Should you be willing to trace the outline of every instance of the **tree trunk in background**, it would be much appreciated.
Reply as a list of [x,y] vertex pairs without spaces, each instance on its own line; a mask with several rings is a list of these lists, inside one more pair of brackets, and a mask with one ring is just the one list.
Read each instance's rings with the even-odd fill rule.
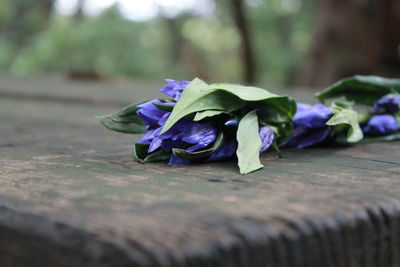
[[83,9],[85,1],[86,0],[78,0],[76,4],[76,10],[73,16],[75,21],[78,22],[80,22],[83,18]]
[[6,28],[10,37],[9,37],[12,42],[15,46],[16,50],[22,47],[30,33],[25,29],[25,19],[29,11],[33,6],[33,1],[25,1],[19,0],[14,3],[14,8],[13,13],[9,21],[6,22]]
[[170,57],[171,63],[175,65],[178,64],[181,59],[183,46],[184,46],[184,39],[181,32],[181,26],[179,21],[175,18],[170,18],[163,14],[162,12],[164,20],[168,30],[170,39]]
[[343,77],[358,74],[373,74],[391,76],[400,76],[400,58],[399,54],[400,34],[400,0],[320,0],[317,12],[316,32],[314,38],[314,42],[310,51],[308,61],[299,80],[303,85],[327,85]]
[[8,36],[9,40],[14,44],[15,49],[20,49],[37,33],[46,29],[52,14],[54,0],[42,0],[38,1],[32,0],[13,0],[15,2],[4,5],[10,9],[10,16],[4,20],[1,21],[2,27]]
[[253,48],[251,40],[251,36],[250,29],[248,22],[247,16],[246,16],[244,0],[232,0],[231,5],[233,14],[233,18],[237,27],[239,34],[241,37],[241,53],[243,72],[243,80],[247,83],[256,83],[256,65]]
[[50,20],[53,12],[54,4],[55,0],[42,0],[42,2],[43,16],[45,21],[44,26],[47,27]]

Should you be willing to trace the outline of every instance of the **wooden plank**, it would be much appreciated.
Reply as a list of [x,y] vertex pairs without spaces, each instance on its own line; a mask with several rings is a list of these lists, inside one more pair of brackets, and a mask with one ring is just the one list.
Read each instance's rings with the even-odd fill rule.
[[[281,154],[269,153],[262,156],[264,170],[242,177],[233,162],[177,167],[169,167],[162,163],[142,165],[131,161],[130,146],[138,137],[109,132],[96,122],[92,116],[111,111],[114,107],[88,104],[54,102],[50,99],[43,101],[3,96],[0,100],[0,217],[0,266],[266,266],[400,266],[400,164],[399,142],[375,143],[346,147],[316,148],[304,150],[285,149]],[[71,84],[60,84],[59,88],[67,90]],[[86,98],[75,91],[74,98]]]

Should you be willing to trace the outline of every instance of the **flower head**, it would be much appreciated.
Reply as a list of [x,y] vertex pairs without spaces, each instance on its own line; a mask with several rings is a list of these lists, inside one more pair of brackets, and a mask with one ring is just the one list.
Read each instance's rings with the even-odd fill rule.
[[[218,134],[216,128],[209,123],[205,123],[193,122],[185,118],[182,119],[173,125],[169,130],[162,134],[160,133],[171,113],[167,111],[158,108],[155,104],[175,106],[175,103],[164,103],[157,99],[155,99],[137,106],[140,108],[136,113],[142,118],[145,123],[147,128],[147,132],[139,141],[139,143],[149,144],[148,153],[151,153],[159,149],[161,149],[170,154],[173,148],[183,148],[190,152],[194,152],[206,148],[215,142]],[[167,79],[167,85],[161,89],[162,92],[174,98],[175,100],[179,100],[180,96],[184,89],[189,83],[188,81],[176,81]],[[176,165],[190,162],[173,155],[171,155],[169,164]]]
[[307,147],[323,142],[330,135],[330,131],[329,127],[325,124],[333,114],[331,109],[322,104],[318,104],[311,106],[301,103],[297,103],[297,110],[293,120],[293,132],[291,137],[285,146],[295,146],[298,148],[303,148]]
[[396,94],[387,94],[374,103],[373,108],[375,113],[394,113],[400,110],[400,95]]
[[205,157],[204,162],[213,162],[227,160],[232,158],[235,154],[238,144],[236,140],[232,138],[232,139],[225,140],[219,148],[206,158]]
[[389,114],[385,114],[383,115],[376,115],[372,116],[366,125],[362,128],[363,132],[367,135],[374,136],[384,135],[392,133],[396,131],[399,127],[398,122],[394,116]]
[[260,151],[261,153],[267,151],[268,149],[271,145],[274,139],[275,135],[272,127],[268,126],[264,126],[260,128],[259,133],[260,137],[262,141],[262,145]]
[[158,122],[167,112],[156,107],[154,104],[173,105],[175,105],[175,103],[163,103],[159,100],[158,99],[154,99],[137,106],[140,108],[137,112],[137,115],[142,118],[148,129],[158,125]]
[[166,79],[167,85],[164,86],[160,91],[169,96],[173,98],[177,101],[178,101],[183,91],[187,86],[190,82],[188,81],[177,81],[170,79]]
[[[172,126],[169,130],[162,134],[160,133],[166,121],[171,113],[166,111],[157,123],[157,128],[149,128],[147,132],[139,141],[138,143],[149,144],[148,154],[160,148],[169,154],[173,148],[184,148],[189,152],[194,152],[205,148],[214,143],[217,137],[217,131],[215,127],[209,123],[202,123],[189,121],[188,119],[182,119]],[[179,162],[176,158],[171,162]],[[153,123],[151,127],[155,127]]]
[[326,122],[332,115],[331,109],[326,106],[322,104],[316,104],[312,106],[307,105],[302,103],[297,103],[297,110],[295,115],[293,121],[294,126],[309,128],[319,128],[324,127]]

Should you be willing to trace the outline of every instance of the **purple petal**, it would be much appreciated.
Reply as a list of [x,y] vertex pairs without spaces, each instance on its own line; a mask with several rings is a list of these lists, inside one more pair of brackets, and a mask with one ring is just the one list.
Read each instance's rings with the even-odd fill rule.
[[[191,122],[186,119],[181,119],[171,127],[168,131],[164,133],[160,136],[162,139],[166,139],[170,138],[174,140],[177,140],[182,138],[177,138],[185,128],[189,127],[188,126]],[[169,113],[164,114],[164,116],[160,119],[158,123],[161,129],[162,128],[163,128],[165,124],[171,113],[172,112],[167,112]]]
[[302,112],[307,110],[312,107],[310,105],[299,102],[295,103],[297,104],[297,108],[296,112]]
[[375,115],[371,117],[369,121],[363,128],[363,132],[367,135],[384,135],[389,134],[396,131],[398,128],[398,122],[394,116],[387,114],[383,115]]
[[137,115],[141,117],[144,121],[147,126],[153,126],[157,125],[159,120],[163,117],[166,112],[166,111],[159,109],[155,106],[152,103],[163,104],[160,100],[156,99],[149,101],[137,106],[141,108],[137,111]]
[[239,119],[237,118],[233,118],[228,120],[223,124],[226,126],[237,126],[239,123]]
[[293,130],[292,134],[290,138],[286,143],[285,146],[290,147],[292,147],[297,146],[297,145],[301,139],[302,135],[306,134],[308,130],[309,132],[310,130],[309,128],[301,127],[295,127]]
[[274,139],[275,135],[272,127],[266,126],[260,127],[259,134],[262,141],[262,145],[260,151],[261,153],[267,151],[268,149],[271,145]]
[[177,81],[169,79],[166,79],[167,85],[163,87],[160,91],[169,96],[175,99],[175,100],[179,100],[180,97],[183,91],[187,86],[190,82],[188,81]]
[[150,144],[148,151],[148,153],[150,153],[156,150],[160,147],[161,147],[162,141],[162,140],[159,135],[160,131],[161,131],[161,127],[155,130],[153,134],[154,136],[154,137]]
[[374,103],[373,108],[375,113],[394,113],[400,110],[400,95],[396,94],[389,94],[384,96]]
[[300,127],[298,127],[293,130],[293,134],[289,141],[286,144],[286,146],[290,147],[294,146],[298,148],[304,148],[318,144],[326,140],[330,133],[330,129],[331,128],[327,127],[316,129],[306,128]]
[[148,151],[148,153],[154,152],[156,150],[160,147],[161,147],[162,141],[163,140],[158,137],[154,138],[150,144]]
[[180,158],[172,154],[170,158],[170,160],[168,164],[169,165],[185,165],[190,164],[190,161],[185,159]]
[[297,148],[304,148],[312,146],[320,143],[326,140],[330,133],[330,129],[328,127],[324,128],[315,130],[311,130],[311,131],[301,136],[303,137],[299,140],[298,141]]
[[144,136],[138,141],[138,143],[145,144],[150,144],[153,139],[154,139],[155,135],[154,132],[155,134],[155,129],[151,129],[153,130],[148,130]]
[[320,128],[324,126],[327,120],[331,117],[333,113],[332,113],[331,109],[322,104],[317,104],[312,106],[308,106],[302,103],[298,103],[298,108],[295,115],[293,119],[293,124],[295,127],[298,126],[312,128]]
[[205,159],[204,158],[204,162],[212,162],[226,160],[232,158],[235,154],[237,147],[237,141],[234,139],[230,139],[232,140],[228,140],[224,141],[222,145],[213,153]]
[[164,114],[158,122],[159,127],[160,126],[164,126],[166,121],[167,121],[171,113],[172,112],[168,112]]
[[185,143],[180,140],[175,140],[165,139],[167,140],[163,140],[161,146],[164,151],[168,153],[172,151],[172,148],[183,148],[185,145]]
[[206,147],[216,141],[217,135],[217,131],[211,124],[205,123],[192,123],[188,129],[184,131],[182,140],[186,142],[192,144],[196,144],[193,146],[188,148],[187,150],[188,152],[192,152],[202,148]]

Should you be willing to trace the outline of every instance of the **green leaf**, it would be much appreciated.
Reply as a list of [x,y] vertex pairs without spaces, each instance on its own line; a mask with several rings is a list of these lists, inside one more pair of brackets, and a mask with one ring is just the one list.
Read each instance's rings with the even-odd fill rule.
[[277,95],[269,92],[268,91],[261,88],[249,86],[244,86],[236,84],[224,83],[214,83],[209,86],[208,90],[222,90],[232,94],[238,97],[243,100],[248,101],[259,101],[271,98],[281,97]]
[[248,101],[250,107],[257,110],[260,121],[268,125],[274,126],[278,129],[277,134],[279,138],[278,142],[281,144],[286,142],[290,137],[292,133],[292,120],[296,112],[297,106],[295,100],[287,96],[282,96],[271,93],[261,88],[255,87],[243,86],[232,84],[221,83],[209,85],[213,88],[219,88],[219,90],[224,90],[233,94],[244,100]]
[[168,154],[161,150],[160,150],[153,152],[147,156],[142,160],[142,163],[150,163],[157,162],[168,161],[170,158],[170,154]]
[[207,117],[211,117],[225,113],[227,112],[220,110],[207,110],[203,111],[197,112],[193,120],[194,121],[200,121]]
[[334,108],[339,107],[337,108],[348,109],[352,109],[354,105],[354,102],[340,101],[335,101],[332,103],[332,107]]
[[259,158],[262,142],[259,133],[259,127],[257,114],[255,109],[244,116],[240,121],[238,126],[237,135],[238,147],[236,152],[238,159],[238,164],[241,174],[247,174],[257,170],[263,168]]
[[[154,103],[152,104],[158,108],[158,109],[163,110],[169,112],[171,112],[173,110],[174,106],[169,105],[165,105]],[[161,101],[163,101],[162,99]]]
[[143,159],[146,157],[148,149],[149,149],[149,145],[147,144],[135,143],[134,145],[133,156],[135,160],[141,163],[142,163]]
[[198,160],[207,157],[217,150],[222,144],[224,140],[223,132],[221,132],[214,143],[212,147],[207,149],[193,152],[189,152],[184,149],[174,148],[172,150],[174,155],[181,158],[189,160]]
[[356,76],[350,77],[339,81],[322,92],[317,94],[316,96],[323,104],[328,99],[343,97],[350,101],[353,101],[360,104],[371,105],[381,97],[387,94],[395,92],[396,93],[400,93],[400,79],[394,79],[386,78],[375,76],[362,76],[358,75]]
[[150,100],[145,100],[147,101],[143,101],[131,104],[121,109],[121,110],[114,114],[115,116],[120,117],[135,115],[136,115],[136,113],[140,108],[138,106],[149,101]]
[[114,120],[113,116],[111,115],[105,115],[103,116],[98,116],[96,117],[102,124],[103,125],[110,130],[116,131],[117,132],[133,134],[141,133],[145,133],[146,131],[145,127],[143,124],[135,122],[130,122],[130,120],[123,121],[123,120],[118,121],[119,118],[118,118]]
[[400,132],[397,132],[389,135],[373,137],[367,137],[362,140],[361,143],[378,142],[386,141],[390,141],[399,140],[400,138]]
[[207,110],[217,110],[231,112],[242,108],[247,104],[251,103],[255,104],[259,103],[269,110],[269,119],[281,122],[289,122],[294,115],[296,108],[294,100],[286,96],[280,96],[269,92],[263,89],[256,87],[246,86],[224,83],[219,83],[208,85],[196,77],[187,87],[186,87],[180,99],[174,108],[171,115],[165,124],[161,132],[162,133],[166,131],[180,119],[192,113]]
[[138,103],[132,104],[125,107],[121,110],[115,113],[101,116],[96,116],[97,119],[107,128],[114,131],[133,134],[140,133],[145,133],[146,131],[145,126],[143,121],[136,113],[140,108],[137,106],[144,103],[148,101],[144,101]]
[[141,163],[147,163],[165,161],[169,160],[170,156],[170,155],[161,150],[158,150],[149,154],[147,153],[149,146],[148,144],[135,143],[133,154],[133,158],[138,162]]
[[359,125],[358,113],[352,109],[344,108],[334,103],[332,107],[334,114],[326,123],[326,125],[334,126],[341,125],[348,125],[347,129],[347,135],[344,139],[340,134],[335,140],[339,143],[354,143],[358,142],[363,139],[363,134],[361,129]]
[[226,83],[217,83],[215,84],[211,84],[209,87],[216,90],[222,90],[230,93],[236,96],[245,101],[253,102],[257,109],[260,108],[264,108],[266,111],[263,119],[269,122],[287,122],[292,119],[296,111],[296,102],[291,98],[287,96],[282,96],[271,93],[264,89],[256,87],[239,85]]
[[231,111],[239,109],[245,106],[245,102],[233,95],[225,92],[217,91],[211,88],[201,80],[196,77],[184,90],[179,101],[178,101],[160,133],[161,134],[165,132],[169,129],[180,119],[188,115],[199,111],[208,110],[216,110]]
[[267,114],[262,116],[263,117],[259,118],[266,122],[271,123],[285,123],[291,121],[295,114],[297,109],[296,101],[288,96],[280,96],[272,98],[259,102],[267,107]]

